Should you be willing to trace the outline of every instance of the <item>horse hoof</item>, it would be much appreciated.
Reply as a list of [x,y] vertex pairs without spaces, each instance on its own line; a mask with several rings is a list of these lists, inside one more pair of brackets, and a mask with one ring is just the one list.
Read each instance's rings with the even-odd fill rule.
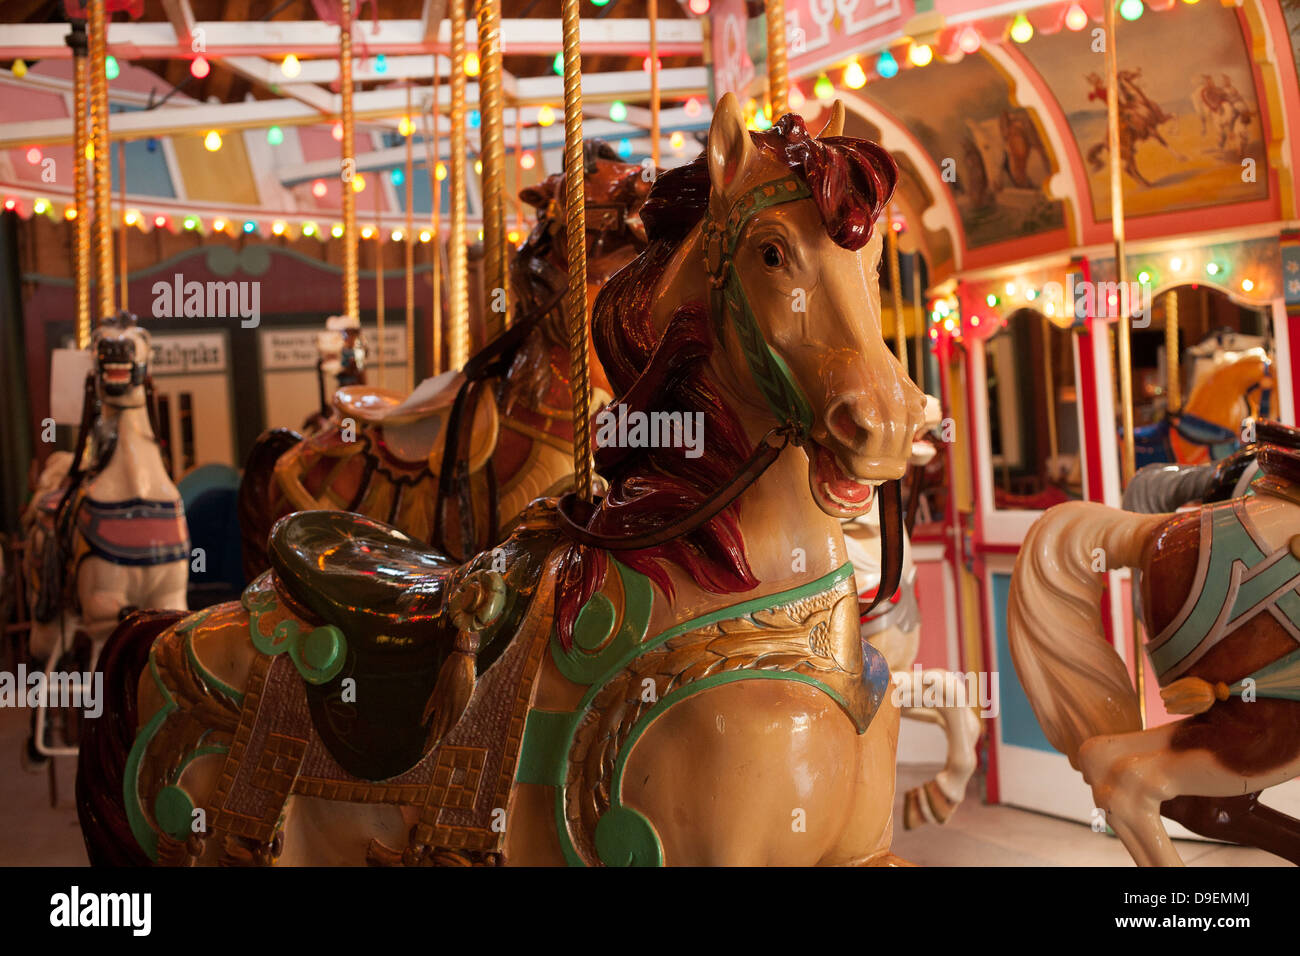
[[947,823],[958,805],[949,799],[934,780],[930,780],[920,787],[911,789],[905,794],[904,811],[904,828],[909,830],[931,822],[941,825]]

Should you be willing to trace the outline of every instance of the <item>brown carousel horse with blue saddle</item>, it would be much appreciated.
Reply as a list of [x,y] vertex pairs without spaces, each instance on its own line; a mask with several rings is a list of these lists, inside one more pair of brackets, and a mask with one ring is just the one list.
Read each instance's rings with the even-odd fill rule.
[[[409,395],[359,384],[336,391],[332,419],[308,438],[283,427],[261,435],[247,459],[239,500],[245,571],[249,581],[268,567],[266,543],[274,521],[296,510],[341,509],[373,517],[449,554],[468,555],[496,543],[529,501],[564,483],[572,470],[573,423],[569,398],[570,360],[560,301],[566,287],[565,222],[556,200],[564,194],[562,172],[522,191],[520,197],[538,210],[538,221],[510,265],[511,294],[518,311],[514,324],[460,369],[426,380]],[[639,210],[652,182],[641,165],[621,162],[607,144],[590,140],[584,149],[589,299],[646,245]],[[598,362],[591,362],[596,378],[595,405],[611,397]]]
[[278,522],[270,542],[271,567],[238,601],[193,615],[140,614],[120,626],[103,658],[108,711],[84,739],[78,781],[80,819],[92,862],[183,864],[865,864],[889,862],[898,714],[883,657],[860,640],[858,598],[840,524],[882,496],[888,568],[880,596],[897,587],[900,522],[897,485],[924,417],[924,400],[880,335],[877,220],[898,176],[890,156],[873,143],[842,136],[842,106],[817,138],[792,114],[764,132],[748,132],[734,95],[720,101],[702,158],[659,177],[643,209],[649,246],[602,289],[593,314],[594,343],[629,421],[652,415],[700,416],[707,437],[700,448],[603,438],[595,459],[609,490],[593,503],[573,494],[533,501],[502,544],[459,564],[368,518],[339,512],[301,512]]

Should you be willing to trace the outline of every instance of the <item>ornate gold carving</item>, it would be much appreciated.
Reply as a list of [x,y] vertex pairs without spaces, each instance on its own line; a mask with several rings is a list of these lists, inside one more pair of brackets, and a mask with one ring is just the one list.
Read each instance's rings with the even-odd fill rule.
[[[597,860],[593,837],[598,819],[610,809],[614,766],[638,721],[666,695],[708,677],[743,670],[796,673],[812,676],[838,693],[856,723],[865,724],[870,704],[862,679],[863,661],[858,635],[857,598],[850,578],[828,590],[794,602],[715,623],[675,636],[640,655],[602,688],[593,701],[576,734],[568,765],[566,815],[575,845],[586,860]],[[654,701],[646,702],[645,679],[654,680]]]

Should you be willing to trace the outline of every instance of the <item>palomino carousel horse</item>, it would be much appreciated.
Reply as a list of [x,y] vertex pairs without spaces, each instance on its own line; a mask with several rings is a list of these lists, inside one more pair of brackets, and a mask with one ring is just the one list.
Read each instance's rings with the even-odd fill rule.
[[1192,387],[1185,406],[1166,420],[1134,430],[1138,467],[1156,463],[1200,464],[1221,458],[1238,448],[1241,424],[1247,417],[1268,416],[1273,383],[1271,358],[1267,349],[1257,337],[1215,334],[1188,352],[1194,361]]
[[[929,822],[945,824],[962,801],[977,764],[977,745],[981,729],[976,702],[951,703],[965,699],[965,687],[959,675],[937,668],[912,669],[920,648],[921,624],[915,569],[911,556],[910,529],[905,529],[901,581],[892,598],[874,611],[861,616],[861,638],[884,655],[900,698],[902,717],[939,725],[948,742],[944,768],[932,779],[907,791],[904,797],[904,826],[909,830]],[[861,602],[866,606],[874,599],[882,579],[882,565],[879,506],[875,503],[867,513],[844,523],[844,534]],[[934,444],[920,439],[914,443],[909,466],[922,470],[935,456]],[[927,405],[926,428],[932,427],[939,422],[939,403],[931,397]],[[926,706],[926,687],[938,689],[937,698],[944,703]]]
[[[83,741],[77,795],[92,861],[441,864],[792,864],[889,862],[898,709],[890,701],[886,663],[858,639],[858,600],[839,522],[866,510],[884,480],[885,529],[899,530],[897,486],[923,415],[923,396],[900,369],[879,333],[878,239],[871,228],[895,186],[896,167],[879,146],[842,135],[842,105],[817,139],[791,114],[764,132],[748,132],[734,94],[717,107],[704,157],[659,177],[643,210],[650,245],[601,290],[592,324],[597,350],[630,418],[675,413],[702,421],[707,437],[697,457],[681,441],[603,444],[596,459],[610,491],[594,504],[573,494],[533,502],[506,541],[459,567],[367,517],[310,511],[281,520],[271,538],[272,568],[236,602],[195,615],[139,615],[120,627],[103,659],[109,710]],[[807,290],[807,311],[792,309],[797,290]]]
[[81,629],[97,648],[119,621],[122,610],[143,607],[185,610],[190,556],[188,533],[181,497],[168,474],[151,423],[147,391],[150,337],[131,314],[121,313],[96,327],[92,340],[94,370],[86,379],[82,424],[75,454],[52,454],[38,481],[37,492],[23,518],[26,540],[26,577],[33,617],[31,647],[36,658],[47,658]]
[[[1294,431],[1261,422],[1256,427],[1262,443],[1280,437],[1286,444],[1259,444],[1204,475],[1178,476],[1164,489],[1152,488],[1149,477],[1128,501],[1176,506],[1184,495],[1200,494],[1208,503],[1173,514],[1132,514],[1081,501],[1053,508],[1030,529],[1013,573],[1008,621],[1011,652],[1019,678],[1048,739],[1083,775],[1106,818],[1139,865],[1177,865],[1182,862],[1161,821],[1162,814],[1203,835],[1255,845],[1300,863],[1300,822],[1258,803],[1259,792],[1300,774],[1300,464]],[[1168,711],[1188,717],[1142,731],[1136,694],[1121,659],[1100,635],[1099,600],[1105,568],[1139,568],[1146,650]],[[1244,497],[1222,497],[1238,490],[1250,457],[1259,468]]]
[[[573,415],[569,406],[570,355],[559,301],[566,287],[564,216],[556,200],[563,195],[563,173],[522,191],[521,198],[538,208],[538,223],[511,263],[512,294],[521,311],[510,329],[467,363],[466,367],[427,380],[408,396],[367,385],[342,388],[334,395],[335,415],[322,430],[307,438],[283,428],[266,432],[249,455],[239,499],[248,579],[267,568],[266,541],[274,521],[293,511],[325,508],[352,511],[389,523],[418,541],[431,542],[449,554],[470,554],[496,543],[530,501],[567,479],[572,470]],[[646,243],[638,212],[651,184],[641,165],[622,163],[608,145],[592,140],[585,149],[589,301],[612,274],[630,261]],[[598,361],[593,362],[597,385],[595,405],[610,398]]]

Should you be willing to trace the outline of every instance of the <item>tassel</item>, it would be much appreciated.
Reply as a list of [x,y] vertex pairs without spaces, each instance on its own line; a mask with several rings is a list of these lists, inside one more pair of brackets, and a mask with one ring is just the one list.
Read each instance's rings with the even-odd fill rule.
[[457,635],[453,652],[441,667],[435,687],[426,706],[423,717],[429,726],[425,749],[426,753],[455,725],[467,707],[476,685],[476,658],[479,644],[477,632],[461,630]]
[[1226,700],[1230,695],[1228,685],[1222,682],[1212,683],[1198,677],[1185,677],[1174,682],[1161,690],[1161,696],[1169,713],[1192,715],[1206,712],[1218,701]]

